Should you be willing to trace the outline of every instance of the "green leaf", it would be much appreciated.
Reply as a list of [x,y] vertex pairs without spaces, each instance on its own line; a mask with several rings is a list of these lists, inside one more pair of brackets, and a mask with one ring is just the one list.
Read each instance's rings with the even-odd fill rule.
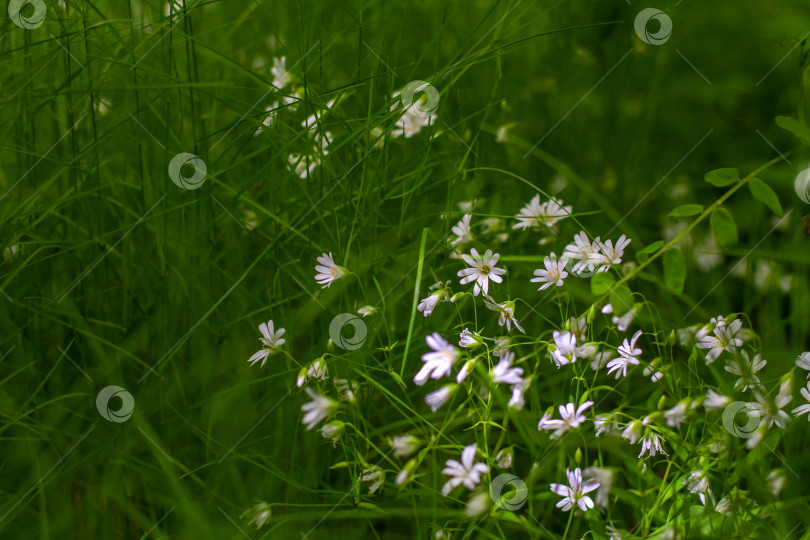
[[722,208],[717,208],[711,215],[710,221],[714,236],[718,244],[725,249],[731,248],[737,243],[739,238],[736,225],[733,216],[726,210]]
[[705,175],[705,180],[710,183],[716,186],[721,187],[729,185],[739,181],[740,180],[739,171],[735,168],[723,168],[711,171]]
[[752,178],[748,185],[750,191],[754,198],[766,205],[773,213],[779,217],[782,217],[783,211],[779,200],[776,194],[768,184],[757,178]]
[[625,283],[611,291],[610,298],[610,302],[614,309],[614,314],[617,316],[621,316],[632,308],[634,301],[632,293]]
[[682,293],[684,288],[686,276],[686,264],[684,256],[680,249],[674,248],[667,251],[663,256],[664,274],[664,279],[666,286],[675,292]]
[[612,274],[606,273],[598,273],[591,277],[591,292],[595,295],[602,295],[609,291],[615,281],[615,279]]
[[806,145],[810,145],[810,128],[803,123],[791,117],[781,116],[777,116],[775,120],[777,125],[781,128],[786,130],[792,133],[802,141]]
[[664,241],[659,240],[650,244],[641,250],[636,253],[636,260],[640,263],[645,262],[650,256],[664,245]]
[[685,204],[674,209],[670,214],[671,217],[685,217],[700,214],[703,210],[703,206],[698,204]]

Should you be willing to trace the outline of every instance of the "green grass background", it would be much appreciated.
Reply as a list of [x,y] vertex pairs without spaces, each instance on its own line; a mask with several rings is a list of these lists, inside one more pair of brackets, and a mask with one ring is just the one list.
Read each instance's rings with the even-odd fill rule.
[[[337,448],[301,428],[299,390],[289,393],[299,367],[326,353],[329,320],[362,304],[380,305],[364,347],[330,364],[336,374],[370,381],[388,390],[362,402],[353,421],[376,440],[408,429],[404,404],[424,413],[421,393],[401,390],[389,372],[401,372],[423,227],[429,228],[420,295],[434,279],[453,279],[459,267],[437,243],[460,217],[457,201],[484,198],[477,216],[512,216],[536,191],[507,172],[549,192],[556,175],[568,178],[560,195],[593,234],[632,237],[631,252],[660,239],[672,208],[689,202],[709,205],[724,192],[702,181],[706,170],[734,166],[747,173],[798,144],[772,121],[777,114],[803,117],[806,103],[800,62],[804,47],[791,48],[810,28],[810,18],[802,2],[605,1],[307,1],[187,0],[167,19],[163,2],[67,0],[67,8],[47,0],[47,22],[26,31],[5,18],[0,29],[2,101],[0,108],[0,244],[19,248],[0,265],[0,415],[0,530],[3,538],[242,538],[234,522],[253,538],[428,538],[432,524],[460,517],[460,509],[425,488],[399,495],[390,483],[373,507],[360,505],[355,468],[329,470],[331,464],[353,458],[351,445]],[[719,313],[746,312],[774,368],[784,370],[809,343],[808,244],[798,232],[807,207],[793,192],[793,179],[807,157],[800,150],[762,173],[792,215],[747,257],[747,277],[723,277],[773,226],[772,213],[743,190],[725,205],[736,216],[742,241],[714,271],[702,272],[691,263],[683,296],[662,291],[660,264],[631,282],[654,305],[667,328],[702,323]],[[409,139],[391,139],[372,152],[369,129],[395,121],[392,94],[413,79],[429,81],[441,92],[437,125]],[[335,136],[331,153],[306,181],[289,171],[287,155],[304,150],[303,118],[339,95],[339,102],[321,122]],[[275,127],[252,136],[278,92],[270,93],[272,56],[283,56],[306,96],[297,113],[281,109]],[[509,260],[508,255],[544,255],[550,249],[524,233],[499,248],[514,275],[500,290],[534,303],[541,296],[527,285],[533,265]],[[660,47],[644,45],[632,31],[635,13],[652,4],[673,18],[673,38]],[[206,184],[196,192],[177,189],[167,174],[168,161],[179,152],[197,153],[207,164]],[[94,406],[98,390],[113,383],[132,392],[136,405],[132,419],[120,424],[103,421]],[[257,324],[270,318],[287,329],[285,352],[260,369],[245,362],[258,346]],[[416,317],[403,379],[410,383],[429,332],[451,329],[461,320],[438,310],[431,319]],[[327,251],[355,274],[320,292],[313,280],[315,257]],[[751,275],[761,258],[797,280],[789,295],[755,287]],[[791,497],[774,530],[787,533],[807,511],[807,497],[800,481],[785,488]],[[277,504],[271,524],[256,533],[238,515],[260,499]],[[801,443],[808,430],[800,425],[782,456],[801,476],[810,473]],[[548,300],[526,326],[531,335],[548,329],[560,310]],[[551,528],[565,524],[548,494],[531,511]],[[501,524],[468,528],[467,538],[501,538]],[[533,395],[524,414],[530,420],[554,400]],[[569,292],[581,310],[589,305],[585,280]],[[570,219],[561,229],[559,250],[580,228]],[[427,470],[429,484],[441,482],[439,458]],[[495,142],[495,133],[510,124],[508,142]],[[686,320],[682,315],[723,279]],[[556,125],[540,146],[524,159],[527,150]],[[704,222],[697,236],[710,234]]]

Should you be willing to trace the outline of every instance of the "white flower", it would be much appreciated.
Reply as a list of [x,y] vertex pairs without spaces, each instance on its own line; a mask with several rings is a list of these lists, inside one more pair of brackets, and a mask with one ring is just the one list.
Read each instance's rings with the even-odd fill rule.
[[468,264],[470,268],[464,268],[457,273],[458,277],[461,277],[460,283],[464,285],[470,282],[475,281],[473,292],[474,296],[478,296],[482,290],[485,296],[488,292],[490,278],[494,283],[501,283],[502,279],[500,276],[506,273],[506,270],[495,267],[500,255],[489,250],[480,256],[476,249],[472,248],[471,253],[462,255],[464,262]]
[[256,352],[249,358],[248,362],[252,365],[261,360],[261,368],[265,363],[267,358],[272,355],[278,352],[278,348],[286,342],[282,337],[285,333],[285,328],[280,328],[274,332],[274,324],[271,319],[268,323],[261,323],[258,327],[262,336],[260,340],[266,347]]
[[514,452],[512,447],[502,449],[496,454],[494,459],[498,468],[504,469],[512,466],[514,456]]
[[428,378],[439,379],[450,374],[452,366],[458,358],[459,352],[456,348],[444,339],[440,334],[436,332],[426,337],[426,341],[432,351],[422,355],[422,360],[425,364],[414,377],[414,382],[419,386],[424,385]]
[[641,435],[642,423],[638,420],[633,420],[627,424],[621,435],[621,437],[627,440],[632,444],[635,444],[639,439]]
[[612,323],[616,325],[619,332],[625,332],[633,321],[636,315],[637,306],[635,305],[624,314],[620,317],[614,315],[612,318]]
[[808,351],[800,354],[795,362],[798,367],[806,370],[810,371],[810,351]]
[[479,347],[483,344],[483,340],[479,334],[464,327],[460,335],[459,346],[461,347],[473,349]]
[[319,358],[309,365],[302,368],[298,375],[296,385],[299,389],[308,379],[313,378],[319,380],[323,380],[327,374],[327,369],[323,358]]
[[451,243],[452,246],[456,246],[460,244],[472,242],[472,238],[470,226],[471,214],[466,214],[451,230],[456,237]]
[[272,516],[271,506],[265,502],[261,502],[245,511],[240,517],[250,516],[250,525],[257,530],[264,526],[271,518]]
[[480,483],[482,475],[489,473],[489,466],[482,462],[474,463],[475,456],[477,449],[477,444],[471,444],[464,448],[461,455],[461,462],[452,459],[446,461],[446,466],[441,473],[451,477],[444,485],[442,489],[442,494],[446,497],[456,486],[463,485],[472,491]]
[[318,264],[315,268],[317,273],[315,277],[316,282],[324,288],[330,287],[335,280],[339,279],[345,275],[345,272],[343,268],[335,264],[332,254],[323,253],[322,255],[317,258]]
[[399,457],[407,457],[414,453],[421,445],[422,443],[420,439],[413,435],[408,434],[408,435],[397,436],[392,438],[390,442],[395,454]]
[[626,377],[628,365],[639,365],[638,357],[643,351],[635,346],[637,341],[643,332],[639,329],[633,336],[630,341],[626,338],[621,346],[618,347],[617,351],[620,355],[619,357],[610,361],[607,365],[609,374],[616,371],[616,378],[622,377]]
[[440,408],[451,398],[457,388],[457,384],[449,384],[425,395],[425,401],[430,407],[432,412],[436,412]]
[[708,477],[701,471],[692,471],[690,475],[683,480],[682,484],[687,486],[688,491],[693,494],[698,494],[702,504],[705,506],[705,495],[707,492],[711,495],[709,487]]
[[594,466],[586,468],[582,472],[584,481],[593,481],[598,482],[599,486],[595,494],[595,504],[601,508],[606,508],[608,501],[608,495],[613,483],[613,473],[610,469]]
[[582,230],[579,234],[575,235],[573,243],[567,245],[564,250],[563,257],[572,260],[578,260],[571,269],[575,274],[579,274],[586,269],[592,273],[595,263],[590,257],[597,253],[599,248],[591,244],[586,233]]
[[[417,106],[416,100],[414,104],[404,110],[403,114],[397,123],[397,129],[392,130],[391,137],[398,137],[403,134],[407,139],[418,133],[424,127],[435,123],[436,114],[424,112]],[[398,108],[401,100],[397,99],[391,106],[391,111]],[[394,94],[395,98],[399,97],[400,92]]]
[[746,408],[748,413],[761,418],[760,427],[765,427],[769,428],[775,425],[783,430],[790,419],[789,415],[781,409],[793,399],[789,393],[785,394],[781,389],[776,398],[772,400],[768,394],[757,389],[753,389],[754,395],[757,401],[748,403]]
[[709,389],[704,400],[703,404],[707,411],[725,409],[732,401],[732,399],[718,393],[712,389]]
[[497,311],[499,315],[499,325],[502,326],[506,325],[507,330],[511,330],[511,325],[514,324],[517,329],[524,333],[526,332],[519,324],[514,315],[514,301],[508,301],[501,304],[496,303],[491,297],[485,295],[484,299],[486,307],[493,311]]
[[737,335],[742,325],[742,321],[736,318],[733,322],[727,325],[723,324],[718,324],[714,329],[714,336],[707,335],[702,337],[696,345],[699,348],[710,349],[706,357],[706,363],[710,365],[723,351],[734,352],[743,342]]
[[549,287],[553,284],[557,286],[562,286],[565,278],[569,275],[564,268],[568,262],[568,258],[564,256],[558,261],[555,254],[553,252],[543,260],[545,269],[536,269],[533,274],[537,276],[529,281],[543,283],[538,290],[543,290]]
[[357,313],[364,318],[367,316],[375,314],[379,311],[380,308],[366,305],[358,308]]
[[[802,405],[792,410],[793,414],[798,416],[803,414],[810,413],[810,382],[807,382],[806,388],[802,388],[800,391],[801,395],[809,402]],[[808,421],[810,421],[810,414],[808,417]]]
[[758,378],[755,374],[761,370],[766,365],[767,361],[761,358],[759,354],[755,355],[753,361],[749,360],[748,354],[744,351],[740,351],[741,357],[741,361],[731,360],[727,366],[725,366],[725,370],[740,377],[736,382],[734,386],[735,390],[744,391],[759,386],[760,382]]
[[397,475],[395,479],[395,482],[397,486],[401,487],[408,483],[412,479],[414,471],[417,465],[417,461],[414,459],[410,459],[403,468]]
[[273,58],[273,67],[271,68],[271,72],[274,77],[273,84],[276,87],[280,89],[286,86],[291,81],[291,77],[286,68],[286,57],[282,56],[281,58]]
[[513,227],[513,229],[526,229],[530,227],[537,228],[542,224],[551,227],[564,218],[569,216],[572,210],[572,206],[562,206],[563,202],[553,198],[541,204],[540,201],[540,194],[533,197],[529,203],[522,208],[519,214],[515,216],[518,221]]
[[316,425],[336,411],[338,404],[331,399],[320,395],[309,387],[304,389],[312,401],[306,403],[301,407],[303,412],[305,413],[302,421],[306,426],[307,431],[313,429]]
[[768,474],[766,478],[766,482],[768,489],[774,498],[779,498],[781,493],[787,482],[787,477],[785,471],[782,469],[773,469]]
[[425,317],[429,316],[438,304],[443,300],[443,296],[447,294],[443,291],[437,291],[432,293],[425,298],[420,301],[417,307],[417,310],[422,312]]
[[555,350],[551,351],[551,355],[552,359],[558,368],[564,365],[571,363],[576,362],[577,358],[577,343],[576,336],[570,332],[566,332],[562,333],[555,330],[553,333],[553,338],[556,346]]
[[519,411],[523,410],[525,403],[525,399],[524,394],[530,383],[529,379],[524,379],[519,383],[512,386],[512,394],[508,403],[509,408]]
[[334,420],[324,425],[319,430],[322,436],[327,439],[330,439],[334,447],[340,439],[343,433],[345,426],[344,422],[338,420]]
[[487,492],[481,492],[471,496],[465,507],[465,514],[469,517],[474,518],[483,514],[489,509],[491,498],[490,494]]
[[594,253],[587,256],[591,262],[598,266],[596,272],[605,272],[613,265],[617,265],[621,263],[624,250],[629,244],[632,241],[623,234],[617,241],[615,247],[610,239],[603,243],[598,237],[594,240],[594,245],[599,249]]
[[358,479],[358,482],[373,482],[369,487],[369,495],[372,495],[383,486],[385,477],[384,472],[379,466],[372,466],[369,468],[364,469]]
[[503,336],[494,338],[494,346],[492,350],[493,356],[500,357],[507,353],[509,351],[509,347],[510,341],[508,336]]
[[538,430],[555,430],[551,437],[555,439],[569,430],[577,428],[587,420],[584,412],[595,403],[592,401],[586,401],[576,408],[572,402],[565,405],[560,405],[558,409],[562,419],[551,419],[549,414],[545,413],[538,425]]
[[474,368],[476,364],[476,360],[472,359],[467,361],[457,374],[457,383],[462,383],[466,379],[469,374]]
[[594,507],[594,501],[586,494],[598,488],[600,484],[594,480],[583,482],[581,469],[576,467],[573,471],[566,470],[569,485],[557,484],[554,483],[550,484],[551,491],[564,498],[555,505],[565,511],[569,511],[576,505],[584,512]]
[[648,453],[647,458],[652,457],[659,453],[666,455],[669,455],[664,450],[661,443],[661,436],[651,433],[642,439],[642,448],[638,457],[641,458],[644,453]]
[[512,367],[515,355],[512,351],[502,356],[497,365],[491,369],[489,375],[493,382],[513,385],[523,383],[522,375],[524,371],[523,368],[517,367]]
[[680,427],[689,412],[696,408],[699,403],[688,398],[685,398],[680,401],[672,408],[663,413],[666,420],[667,425],[676,429]]

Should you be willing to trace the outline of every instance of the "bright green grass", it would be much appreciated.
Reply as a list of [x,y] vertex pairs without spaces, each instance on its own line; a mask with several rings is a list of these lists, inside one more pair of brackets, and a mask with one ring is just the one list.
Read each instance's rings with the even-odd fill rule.
[[[646,268],[629,283],[664,330],[703,323],[716,314],[745,313],[746,325],[757,330],[774,374],[789,370],[797,353],[810,347],[809,254],[798,223],[808,208],[793,192],[793,179],[807,155],[801,150],[779,159],[800,144],[772,120],[777,114],[804,118],[806,102],[800,65],[807,46],[792,48],[810,28],[803,2],[660,2],[675,24],[672,39],[662,47],[645,46],[633,32],[633,18],[647,3],[515,0],[360,2],[233,0],[183,0],[170,19],[158,0],[68,0],[67,10],[47,0],[47,19],[41,27],[26,31],[6,19],[0,30],[2,101],[0,112],[0,245],[18,250],[0,264],[0,414],[0,535],[4,538],[243,538],[328,538],[428,538],[445,523],[466,538],[557,538],[569,523],[547,487],[573,459],[581,439],[552,444],[534,426],[546,407],[569,399],[570,380],[541,357],[551,393],[527,395],[515,470],[525,478],[536,461],[529,505],[521,513],[471,520],[437,492],[445,459],[459,456],[452,436],[465,437],[466,418],[430,414],[412,380],[429,332],[456,332],[471,319],[471,299],[422,318],[414,304],[434,281],[453,279],[460,266],[440,241],[460,217],[457,201],[485,198],[473,217],[511,216],[539,190],[548,192],[558,174],[569,181],[560,195],[591,234],[634,239],[626,259],[663,236],[670,210],[684,203],[710,205],[726,192],[703,181],[705,171],[734,166],[745,175],[774,159],[761,176],[777,193],[789,217],[775,233],[771,212],[742,189],[726,202],[739,227],[740,241],[711,272],[698,271],[687,246],[687,280],[683,295],[665,290],[660,260]],[[327,352],[329,321],[364,304],[379,306],[363,348],[330,359],[332,374],[364,381],[373,391],[346,420],[362,433],[335,447],[300,425],[304,394],[293,386],[299,368]],[[581,227],[567,219],[552,246],[538,246],[536,235],[515,233],[499,250],[510,273],[499,298],[523,298],[516,308],[531,337],[547,333],[565,317],[584,312],[595,299],[586,280],[570,280],[563,297],[538,293],[527,280],[549,249],[561,249]],[[773,466],[791,468],[782,498],[755,527],[728,525],[738,535],[776,540],[807,535],[807,422],[793,421],[776,454],[758,450],[744,475],[729,476],[725,485],[763,491],[764,476]],[[421,481],[400,493],[391,481],[404,460],[382,459],[390,473],[381,495],[369,499],[357,484],[357,452],[379,461],[364,437],[386,454],[383,440],[419,425],[441,446],[420,466]],[[369,130],[395,121],[392,94],[414,79],[429,81],[439,90],[438,125],[372,150]],[[306,181],[289,170],[287,155],[304,151],[303,119],[335,97],[340,99],[323,122],[335,139],[330,154]],[[664,485],[637,492],[631,476],[616,483],[612,518],[652,535]],[[269,91],[273,56],[283,56],[306,97],[297,112],[281,109],[274,127],[252,136],[278,94]],[[167,175],[168,162],[181,151],[199,155],[208,167],[204,186],[196,191],[180,190]],[[135,396],[135,414],[124,423],[107,422],[96,411],[96,394],[108,385],[121,385]],[[271,319],[287,329],[285,350],[259,369],[245,362],[258,348],[257,324]],[[315,257],[326,251],[355,274],[322,291],[313,280]],[[755,267],[763,259],[796,283],[788,296],[754,286]],[[240,514],[260,500],[273,503],[273,519],[258,532]],[[574,517],[567,538],[605,538],[602,521]],[[659,394],[626,382],[620,389],[628,401],[653,411]],[[703,383],[684,369],[669,390],[700,392]],[[497,322],[478,303],[479,325],[494,333]],[[632,472],[637,452],[614,443]],[[747,277],[724,276],[744,255]],[[710,234],[708,219],[697,225],[695,239]],[[495,142],[497,129],[510,125],[507,142]]]

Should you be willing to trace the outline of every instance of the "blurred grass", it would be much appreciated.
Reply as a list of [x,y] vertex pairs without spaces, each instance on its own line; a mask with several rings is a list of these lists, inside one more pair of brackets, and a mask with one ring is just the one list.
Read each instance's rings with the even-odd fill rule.
[[[383,317],[369,320],[369,344],[332,364],[340,377],[351,375],[388,389],[390,396],[362,402],[355,422],[390,436],[410,427],[390,421],[422,405],[387,373],[401,370],[422,230],[429,227],[422,286],[455,275],[457,264],[434,246],[459,216],[457,201],[484,197],[486,215],[513,215],[535,192],[508,172],[550,192],[558,173],[568,181],[558,194],[582,216],[592,234],[630,235],[635,251],[661,238],[670,209],[690,201],[709,205],[723,192],[702,181],[705,171],[728,166],[748,172],[797,144],[772,122],[777,113],[802,117],[803,95],[796,42],[809,28],[802,2],[661,2],[674,21],[673,38],[663,47],[646,46],[634,36],[632,20],[644,4],[543,1],[351,2],[183,1],[166,17],[166,3],[69,0],[66,8],[49,1],[46,22],[33,31],[3,20],[1,81],[6,90],[0,110],[0,242],[7,250],[0,272],[2,336],[0,527],[5,538],[240,538],[240,513],[260,499],[277,503],[270,527],[250,537],[427,538],[431,524],[459,516],[427,489],[398,497],[388,485],[380,509],[357,506],[359,490],[346,494],[359,471],[327,467],[352,456],[301,430],[298,390],[285,399],[298,368],[325,353],[330,318],[365,303],[383,306]],[[748,312],[774,365],[785,369],[809,342],[808,250],[799,233],[799,219],[807,210],[791,185],[807,154],[799,152],[762,175],[792,213],[785,226],[748,252],[774,225],[769,211],[743,191],[727,204],[738,220],[742,242],[717,268],[704,273],[691,264],[683,297],[661,291],[659,266],[631,283],[670,325],[698,324],[719,313]],[[414,78],[432,82],[441,95],[436,138],[389,139],[382,150],[370,151],[369,129],[393,123],[392,94]],[[287,155],[304,149],[303,118],[336,96],[340,101],[321,121],[334,136],[333,151],[306,181],[288,168]],[[273,56],[283,56],[305,98],[300,112],[280,110],[274,127],[254,136],[267,106],[282,96],[270,89]],[[179,190],[166,174],[169,160],[180,151],[200,155],[208,166],[206,184],[197,191]],[[257,324],[271,318],[287,330],[286,356],[274,356],[263,370],[245,363],[257,347]],[[105,422],[95,411],[95,394],[114,383],[135,395],[136,411],[128,423]],[[751,274],[760,259],[797,278],[789,296],[757,288]],[[357,274],[316,293],[315,257],[325,250]],[[451,328],[462,320],[416,317],[408,361],[415,367],[425,333]],[[748,277],[728,277],[685,321],[681,316],[747,254]],[[515,234],[501,253],[544,253],[526,236]],[[533,290],[513,276],[503,290],[535,300]],[[800,439],[793,440],[784,458],[802,474]],[[532,513],[542,523],[557,523],[550,500]],[[531,419],[550,402],[534,396],[524,414]],[[580,229],[570,221],[560,229],[560,247]],[[804,497],[783,518],[787,527],[806,506]],[[588,283],[572,286],[571,296],[585,309],[584,291]],[[728,113],[728,95],[742,96],[742,112]],[[439,482],[441,463],[432,462],[426,484]],[[495,142],[498,127],[511,125],[506,143]],[[531,273],[516,262],[506,265],[521,279]],[[526,437],[528,452],[540,454],[537,441]],[[524,154],[545,134],[544,142],[524,160]],[[532,323],[529,335],[548,330]],[[391,352],[374,350],[400,341]]]

